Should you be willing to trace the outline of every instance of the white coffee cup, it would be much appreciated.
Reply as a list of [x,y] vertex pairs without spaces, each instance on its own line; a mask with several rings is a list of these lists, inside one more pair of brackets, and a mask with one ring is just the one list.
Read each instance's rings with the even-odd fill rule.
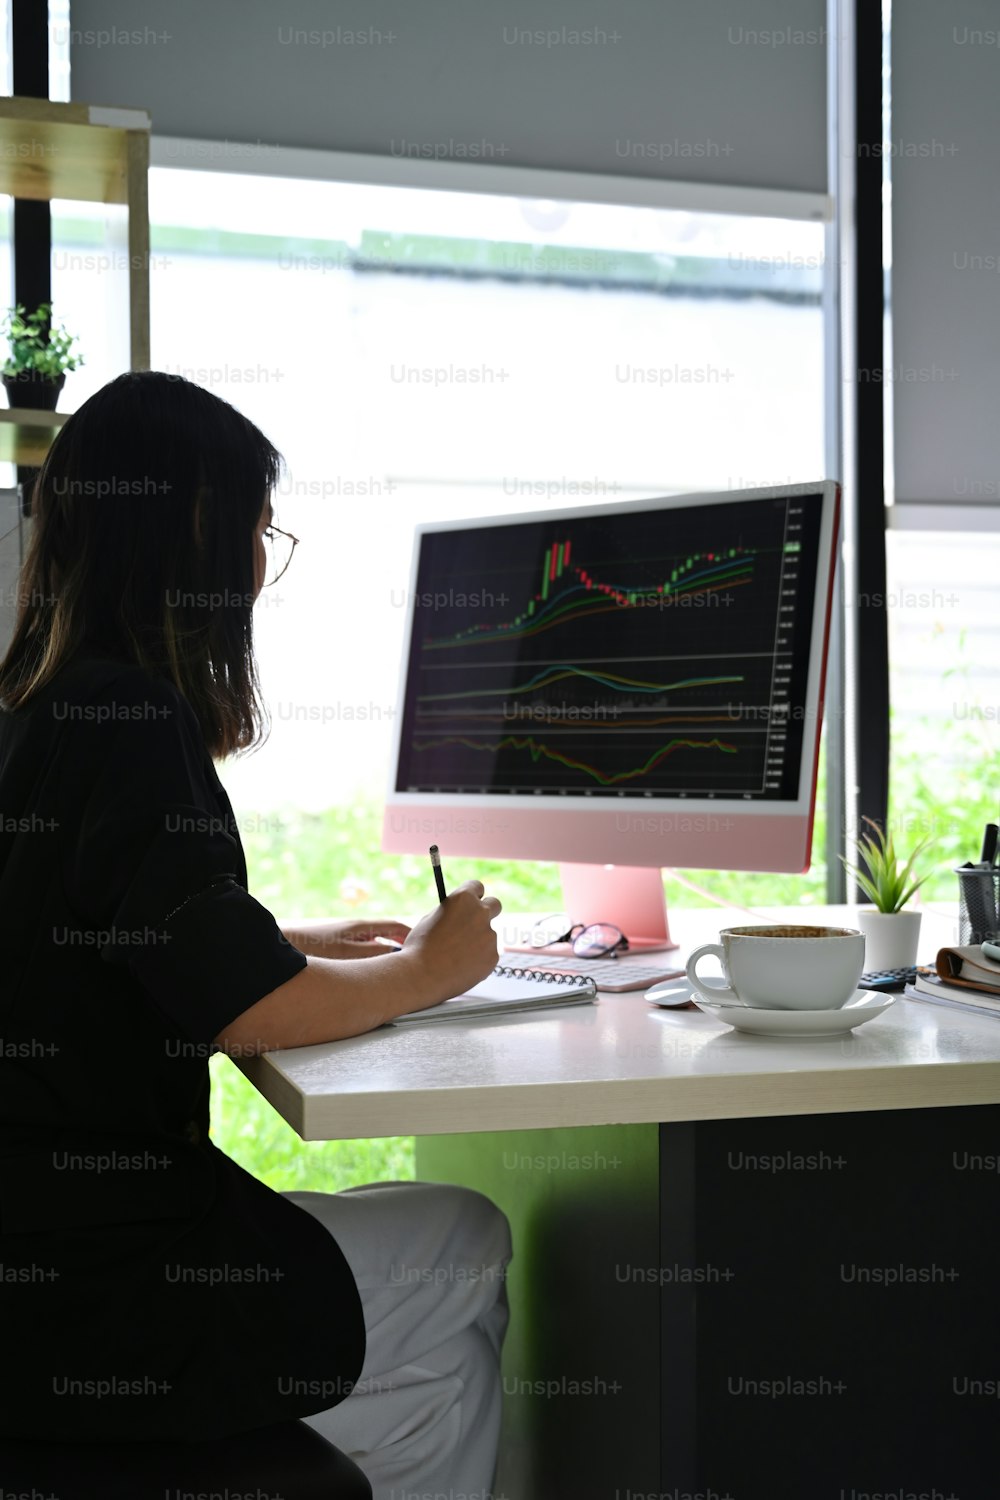
[[[687,979],[700,996],[710,1002],[740,1003],[757,1008],[816,1010],[841,1008],[855,992],[864,967],[865,939],[861,932],[846,928],[788,925],[731,927],[720,932],[720,943],[700,946],[687,961]],[[709,953],[720,959],[726,978],[725,985],[702,980],[696,972],[699,961]]]

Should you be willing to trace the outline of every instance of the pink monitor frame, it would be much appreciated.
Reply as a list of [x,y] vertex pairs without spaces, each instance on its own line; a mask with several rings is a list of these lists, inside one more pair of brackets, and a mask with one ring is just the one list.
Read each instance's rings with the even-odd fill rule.
[[[687,797],[681,800],[623,799],[619,804],[570,794],[555,801],[526,795],[412,794],[394,790],[403,715],[397,715],[390,786],[384,814],[382,846],[386,852],[426,852],[429,843],[439,843],[444,861],[449,855],[553,861],[562,863],[565,907],[576,921],[616,921],[624,930],[659,946],[670,946],[660,869],[672,867],[799,873],[809,868],[815,807],[817,769],[840,522],[840,486],[832,480],[809,484],[673,496],[520,515],[477,517],[464,522],[429,523],[416,528],[410,596],[415,597],[421,535],[429,531],[501,525],[654,509],[823,494],[805,705],[805,724],[813,729],[803,736],[799,797],[793,802],[760,802]],[[399,703],[404,697],[413,617],[411,612],[403,649]]]

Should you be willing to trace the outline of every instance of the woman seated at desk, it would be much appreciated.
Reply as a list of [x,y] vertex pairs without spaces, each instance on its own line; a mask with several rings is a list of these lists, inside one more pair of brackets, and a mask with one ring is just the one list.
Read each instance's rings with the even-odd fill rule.
[[[207,1440],[302,1416],[364,1468],[376,1491],[491,1490],[500,1418],[499,1351],[508,1318],[503,1276],[511,1252],[506,1219],[486,1197],[468,1190],[422,1183],[382,1184],[341,1193],[273,1192],[219,1151],[209,1139],[209,1056],[217,1047],[238,1055],[350,1037],[466,990],[494,966],[496,900],[470,881],[410,930],[398,923],[322,922],[284,931],[250,893],[237,822],[212,762],[259,743],[262,718],[252,640],[252,603],[281,565],[268,552],[282,544],[270,503],[281,459],[262,433],[227,403],[184,379],[146,371],[114,379],[66,421],[33,489],[33,533],[22,575],[16,632],[0,668],[0,900],[5,969],[0,997],[0,1256],[4,1349],[0,1436],[58,1440]],[[477,1266],[478,1276],[434,1273]]]

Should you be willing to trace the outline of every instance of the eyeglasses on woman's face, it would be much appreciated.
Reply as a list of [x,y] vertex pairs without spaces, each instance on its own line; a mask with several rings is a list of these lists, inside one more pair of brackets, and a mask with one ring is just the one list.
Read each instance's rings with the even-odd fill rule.
[[266,587],[276,583],[288,568],[295,548],[299,542],[298,538],[270,523],[262,533],[265,549],[266,562],[262,587]]
[[[266,587],[278,581],[287,569],[299,539],[290,533],[286,532],[270,523],[262,533],[265,550],[265,572],[262,586]],[[20,523],[0,535],[0,543],[16,533],[20,528]]]

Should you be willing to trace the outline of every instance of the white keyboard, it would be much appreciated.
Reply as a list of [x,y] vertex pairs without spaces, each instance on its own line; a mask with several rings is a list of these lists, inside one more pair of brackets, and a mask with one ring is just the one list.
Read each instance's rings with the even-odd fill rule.
[[502,954],[500,961],[505,967],[530,969],[546,972],[581,974],[593,979],[599,990],[614,993],[642,990],[669,979],[683,976],[685,971],[676,967],[668,954],[657,960],[648,955],[624,955],[620,958],[591,960],[570,956],[563,958],[535,958],[530,955],[515,953]]

